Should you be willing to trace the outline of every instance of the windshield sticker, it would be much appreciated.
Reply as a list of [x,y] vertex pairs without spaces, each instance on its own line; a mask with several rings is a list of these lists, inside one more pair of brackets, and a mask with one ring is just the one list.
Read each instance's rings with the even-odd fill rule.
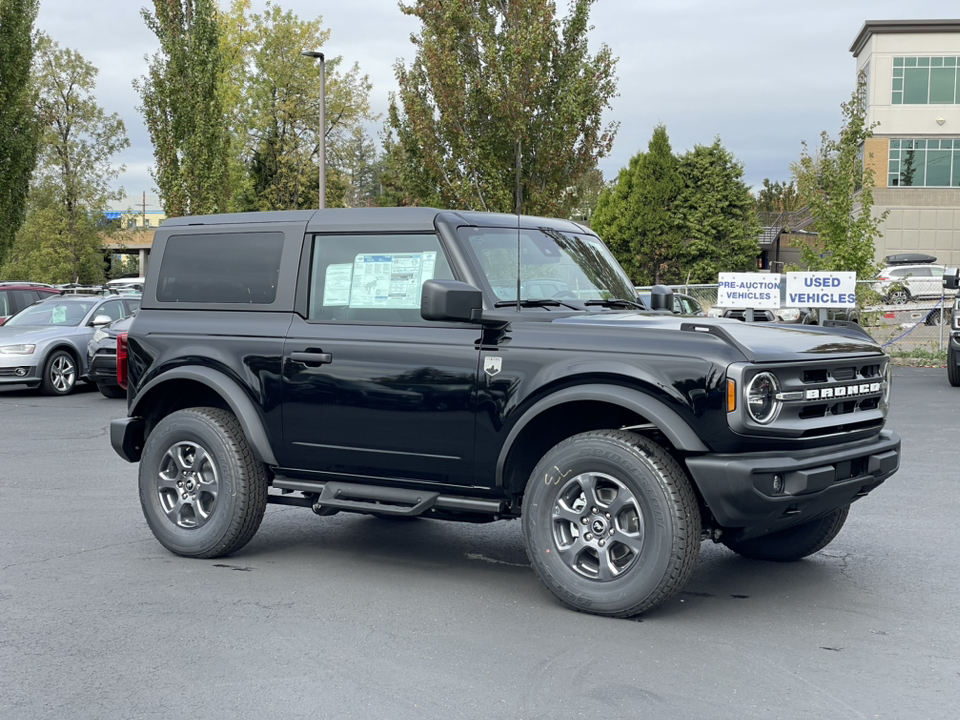
[[349,306],[353,308],[419,308],[423,281],[433,278],[436,264],[436,251],[431,252],[382,254],[371,255],[357,254],[353,267],[353,278]]
[[66,322],[66,306],[56,306],[52,309],[51,318],[51,324],[61,324]]
[[325,273],[323,296],[323,306],[349,306],[352,280],[353,265],[349,263],[343,264],[333,264],[328,266]]

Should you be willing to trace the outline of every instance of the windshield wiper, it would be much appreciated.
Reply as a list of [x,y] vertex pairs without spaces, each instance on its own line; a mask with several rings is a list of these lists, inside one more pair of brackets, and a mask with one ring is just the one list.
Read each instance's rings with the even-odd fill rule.
[[618,298],[610,298],[601,300],[596,299],[592,300],[587,300],[585,303],[586,306],[619,307],[630,307],[647,310],[645,306],[637,302]]
[[[582,307],[555,299],[551,298],[543,298],[541,299],[521,299],[518,304],[522,307],[557,307],[561,306],[576,310],[582,310]],[[508,301],[501,301],[494,304],[495,308],[514,306],[518,305],[516,300],[510,300]]]

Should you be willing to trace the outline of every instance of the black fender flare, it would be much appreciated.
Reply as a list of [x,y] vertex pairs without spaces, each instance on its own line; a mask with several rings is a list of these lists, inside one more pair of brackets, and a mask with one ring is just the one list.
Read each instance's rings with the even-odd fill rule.
[[249,443],[257,459],[269,465],[278,465],[261,416],[255,404],[243,390],[239,384],[221,372],[205,367],[180,367],[165,372],[151,379],[138,393],[128,412],[130,416],[139,416],[143,398],[147,396],[151,390],[166,382],[182,379],[198,382],[209,387],[224,399],[238,420]]
[[562,389],[538,401],[528,408],[510,430],[499,454],[496,469],[496,480],[498,487],[503,485],[503,473],[507,458],[518,436],[528,424],[542,412],[557,405],[578,401],[599,401],[621,406],[645,417],[661,431],[677,449],[690,452],[703,453],[710,452],[700,438],[678,413],[663,402],[638,390],[619,386],[599,384],[585,384]]

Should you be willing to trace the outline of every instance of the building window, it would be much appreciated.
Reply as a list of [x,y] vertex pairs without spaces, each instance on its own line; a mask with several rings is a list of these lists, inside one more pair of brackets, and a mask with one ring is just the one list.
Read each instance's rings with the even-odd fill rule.
[[960,187],[960,139],[892,139],[890,143],[888,175],[888,187]]
[[892,104],[960,104],[960,57],[894,57],[892,88]]

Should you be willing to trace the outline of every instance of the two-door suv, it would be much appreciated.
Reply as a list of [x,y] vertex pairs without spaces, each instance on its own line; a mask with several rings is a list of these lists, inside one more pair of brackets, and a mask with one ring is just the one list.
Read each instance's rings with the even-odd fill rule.
[[899,467],[900,439],[886,429],[891,367],[880,347],[857,328],[795,328],[671,314],[669,290],[655,288],[650,312],[641,305],[629,279],[594,233],[570,221],[420,208],[335,209],[168,219],[157,231],[140,310],[127,335],[118,335],[118,375],[128,390],[128,416],[111,424],[111,442],[122,458],[139,463],[139,494],[145,518],[160,543],[181,556],[211,558],[239,551],[258,530],[267,503],[305,506],[322,516],[350,512],[477,522],[519,518],[532,565],[546,586],[569,607],[602,615],[627,616],[652,608],[680,591],[693,571],[702,539],[712,539],[751,559],[796,560],[822,549],[839,533],[851,504],[878,486]]

